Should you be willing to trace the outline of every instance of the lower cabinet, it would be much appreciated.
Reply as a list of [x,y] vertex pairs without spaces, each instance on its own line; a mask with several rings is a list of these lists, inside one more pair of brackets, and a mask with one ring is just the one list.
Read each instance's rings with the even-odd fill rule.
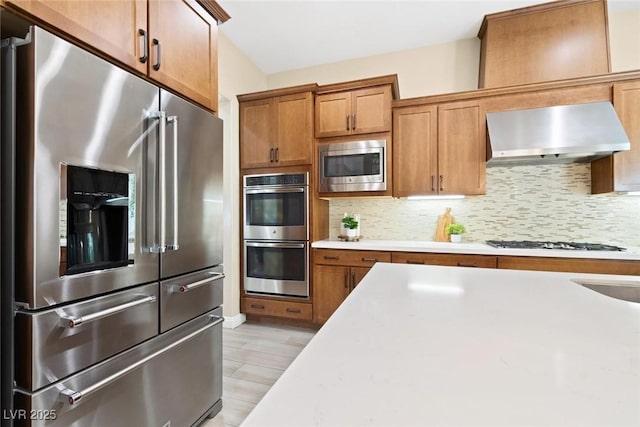
[[391,257],[393,263],[418,264],[448,266],[469,267],[484,268],[497,268],[498,262],[496,256],[482,255],[454,254],[445,253],[393,252]]
[[279,300],[244,297],[244,313],[251,314],[301,320],[312,321],[312,304],[305,302],[292,302]]
[[391,256],[390,252],[368,251],[336,250],[314,249],[313,254],[313,323],[322,324],[327,320],[358,284],[376,262],[391,262]]
[[636,261],[628,260],[591,259],[577,258],[556,258],[532,257],[500,256],[498,259],[498,269],[532,270],[560,272],[589,273],[594,274],[640,275],[640,262]]

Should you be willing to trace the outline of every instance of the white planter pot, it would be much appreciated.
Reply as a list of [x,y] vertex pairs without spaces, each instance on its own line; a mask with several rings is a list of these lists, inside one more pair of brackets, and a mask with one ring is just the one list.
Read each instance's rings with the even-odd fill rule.
[[450,241],[453,243],[460,243],[462,238],[462,235],[460,234],[450,234]]
[[357,236],[357,229],[347,229],[349,228],[345,229],[346,233],[346,236],[350,238],[353,238]]

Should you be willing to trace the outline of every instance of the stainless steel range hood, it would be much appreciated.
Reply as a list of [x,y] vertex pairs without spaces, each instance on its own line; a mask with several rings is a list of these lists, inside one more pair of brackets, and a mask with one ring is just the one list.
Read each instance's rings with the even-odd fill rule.
[[487,123],[489,136],[488,159],[487,166],[525,165],[554,163],[587,162],[609,155],[614,152],[630,150],[630,142],[610,101],[502,112],[487,113]]

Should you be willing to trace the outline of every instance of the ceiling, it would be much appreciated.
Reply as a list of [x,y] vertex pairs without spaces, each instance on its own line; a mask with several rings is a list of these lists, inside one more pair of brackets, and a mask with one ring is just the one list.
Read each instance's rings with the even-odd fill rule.
[[[346,1],[328,0],[218,0],[219,4],[231,15],[231,19],[221,26],[221,31],[266,74],[270,74],[318,65],[475,37],[485,14],[493,13],[547,2],[531,0],[380,0],[350,0]],[[608,11],[640,9],[640,0],[608,0]]]

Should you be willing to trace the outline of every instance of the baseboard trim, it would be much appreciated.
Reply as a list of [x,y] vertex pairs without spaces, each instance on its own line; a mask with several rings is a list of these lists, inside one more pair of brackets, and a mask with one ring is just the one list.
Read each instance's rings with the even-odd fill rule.
[[223,323],[223,327],[226,328],[233,329],[239,326],[245,322],[246,320],[246,315],[242,313],[240,313],[234,316],[225,316],[225,319]]

